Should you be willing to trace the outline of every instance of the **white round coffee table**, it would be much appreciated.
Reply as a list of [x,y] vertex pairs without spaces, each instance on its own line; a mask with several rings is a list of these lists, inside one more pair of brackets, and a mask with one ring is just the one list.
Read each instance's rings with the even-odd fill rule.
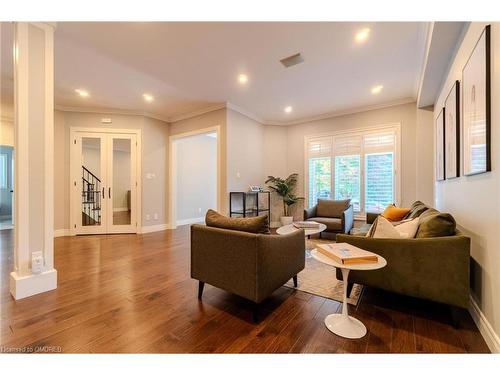
[[347,265],[339,263],[317,251],[312,249],[311,254],[313,258],[321,262],[341,269],[343,282],[343,299],[342,314],[330,314],[325,319],[325,325],[330,331],[342,337],[353,339],[362,338],[367,332],[365,325],[359,320],[348,315],[347,300],[348,275],[350,270],[364,271],[380,269],[387,265],[387,261],[382,257],[376,254],[378,259],[377,263],[351,264]]
[[[310,251],[316,247],[311,243],[307,240],[309,236],[320,233],[326,230],[326,225],[320,223],[318,228],[303,228],[305,233],[306,241],[306,256],[310,258]],[[280,235],[284,235],[292,233],[300,229],[296,227],[292,224],[290,224],[278,228],[276,233]]]

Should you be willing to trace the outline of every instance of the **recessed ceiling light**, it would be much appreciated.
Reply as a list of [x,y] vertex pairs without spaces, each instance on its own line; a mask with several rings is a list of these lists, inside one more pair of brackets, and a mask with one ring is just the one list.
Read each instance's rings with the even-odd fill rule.
[[240,84],[246,84],[248,81],[248,76],[245,74],[239,74],[238,76],[238,80]]
[[372,94],[377,94],[381,92],[383,88],[383,85],[378,85],[373,87],[372,88],[371,90]]
[[88,97],[89,97],[89,95],[88,91],[81,89],[75,89],[75,92],[79,94],[80,96],[85,98]]
[[284,108],[284,112],[287,113],[291,113],[293,108],[291,107],[293,106],[288,106]]
[[154,99],[154,97],[150,94],[145,93],[144,95],[143,93],[143,96],[144,100],[148,102],[152,102]]
[[370,29],[369,28],[365,28],[359,31],[358,32],[355,37],[356,42],[361,43],[365,42],[368,38],[370,33]]

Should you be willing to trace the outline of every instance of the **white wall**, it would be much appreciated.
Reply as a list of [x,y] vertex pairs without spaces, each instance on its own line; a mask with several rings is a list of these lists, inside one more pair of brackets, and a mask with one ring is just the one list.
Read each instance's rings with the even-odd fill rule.
[[[170,124],[170,135],[177,135],[191,132],[213,127],[219,127],[220,130],[219,135],[220,150],[219,151],[219,180],[220,190],[218,198],[220,202],[221,210],[224,213],[228,214],[228,196],[226,182],[227,146],[226,134],[227,112],[225,108],[224,108],[175,122]],[[169,190],[165,193],[169,196]],[[173,222],[174,218],[169,219]]]
[[181,225],[201,217],[204,217],[208,208],[217,209],[217,139],[203,134],[182,138],[175,141],[175,155],[177,187],[176,188],[176,217],[177,225]]
[[228,191],[248,191],[250,185],[263,185],[264,171],[264,126],[258,122],[243,115],[229,108],[227,111],[227,187]]
[[[408,206],[416,200],[421,198],[417,195],[417,185],[432,185],[432,179],[417,179],[417,123],[417,112],[415,102],[401,105],[325,119],[287,127],[287,174],[299,173],[300,182],[297,189],[297,194],[304,197],[305,191],[304,171],[305,163],[304,142],[305,136],[328,132],[349,130],[393,123],[401,123],[401,202],[402,206]],[[294,216],[300,219],[304,202],[301,202],[294,207]]]
[[[484,317],[484,321],[480,321],[479,326],[492,350],[500,351],[500,342],[498,338],[500,334],[500,242],[498,234],[500,226],[500,174],[498,169],[500,165],[500,109],[497,104],[500,100],[500,23],[493,23],[491,29],[491,114],[492,172],[468,177],[463,175],[459,178],[435,183],[435,205],[441,210],[451,213],[455,218],[459,226],[472,240],[471,247],[471,295]],[[454,81],[462,79],[462,69],[474,47],[486,24],[473,22],[470,26],[451,66],[450,71],[434,106],[434,118],[436,118]],[[492,329],[488,330],[488,324]]]
[[[70,229],[69,206],[70,150],[69,145],[70,127],[79,127],[98,128],[103,126],[116,129],[142,129],[142,208],[142,226],[167,224],[167,179],[168,171],[167,166],[169,125],[165,122],[141,116],[69,112],[55,111],[55,210],[54,215],[55,229]],[[112,124],[104,125],[100,122],[103,117],[112,118]],[[148,174],[156,176],[151,179],[145,178]],[[158,220],[154,219],[154,213],[158,213]],[[146,214],[149,214],[151,219],[146,221]]]

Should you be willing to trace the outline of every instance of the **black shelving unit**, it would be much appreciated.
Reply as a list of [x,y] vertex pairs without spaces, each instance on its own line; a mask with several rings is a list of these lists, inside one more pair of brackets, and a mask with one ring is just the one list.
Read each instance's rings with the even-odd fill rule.
[[[262,191],[260,192],[229,192],[230,198],[229,206],[230,208],[230,216],[232,217],[236,215],[246,217],[258,216],[263,213],[268,213],[268,223],[271,224],[270,209],[271,205],[270,198],[270,191]],[[259,204],[260,198],[262,194],[267,195],[267,207],[261,207]],[[235,202],[239,203],[238,207],[235,207]]]

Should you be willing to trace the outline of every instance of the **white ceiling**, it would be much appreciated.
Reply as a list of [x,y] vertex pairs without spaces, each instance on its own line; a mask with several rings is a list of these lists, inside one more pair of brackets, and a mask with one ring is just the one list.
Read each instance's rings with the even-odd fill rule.
[[[406,23],[280,23],[276,22],[262,23],[154,23],[150,22],[120,23],[84,23],[62,22],[57,24],[55,36],[55,80],[56,106],[69,108],[108,109],[145,113],[168,120],[174,120],[188,113],[201,111],[228,103],[267,123],[287,123],[331,113],[343,112],[362,107],[368,107],[416,97],[424,56],[427,23],[410,22]],[[303,55],[305,63],[285,69],[278,60],[298,52]],[[369,40],[363,44],[355,44],[355,33],[366,26],[371,29]],[[237,75],[244,72],[250,77],[247,86],[238,85]],[[84,88],[90,92],[90,97],[84,99],[75,94],[74,88]],[[371,95],[370,88],[381,83],[385,87],[379,95]],[[156,97],[153,103],[145,103],[141,95],[147,91]],[[289,105],[293,107],[293,113],[285,114],[283,108]]]

